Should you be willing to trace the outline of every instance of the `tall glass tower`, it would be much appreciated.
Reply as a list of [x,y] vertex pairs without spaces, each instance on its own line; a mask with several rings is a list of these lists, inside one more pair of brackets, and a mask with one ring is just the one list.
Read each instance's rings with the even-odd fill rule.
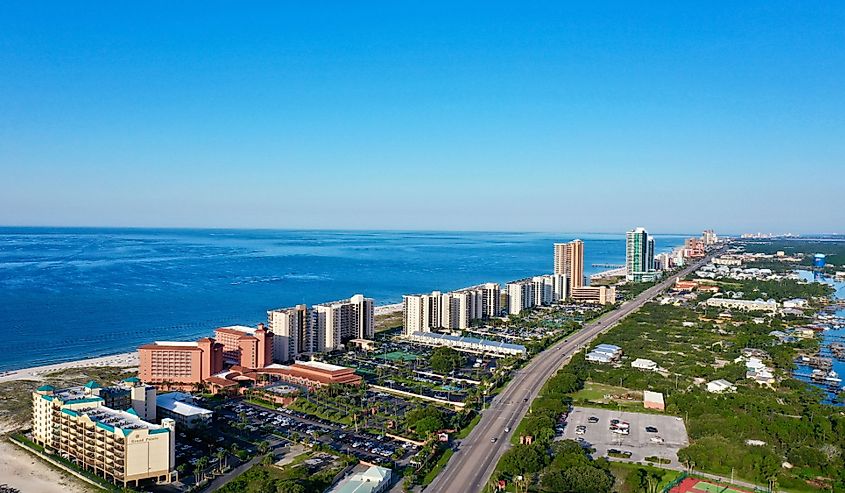
[[626,233],[626,280],[635,282],[650,281],[655,280],[656,274],[654,267],[654,240],[643,227],[639,227]]

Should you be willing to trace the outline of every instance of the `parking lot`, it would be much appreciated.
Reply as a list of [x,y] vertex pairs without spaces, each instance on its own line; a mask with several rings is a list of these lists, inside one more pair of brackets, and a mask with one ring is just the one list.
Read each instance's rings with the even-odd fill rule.
[[[576,440],[595,449],[594,457],[606,457],[608,450],[616,450],[630,456],[622,459],[637,462],[644,461],[646,457],[657,457],[671,460],[673,465],[678,465],[677,451],[689,444],[686,429],[682,419],[677,417],[652,414],[619,411],[603,409],[574,407],[569,415],[562,439]],[[629,423],[629,434],[626,435],[612,432],[610,426],[613,419]],[[655,427],[657,432],[646,431],[646,427]],[[581,426],[586,428],[580,435],[576,430]],[[597,422],[591,423],[591,418],[598,418]]]

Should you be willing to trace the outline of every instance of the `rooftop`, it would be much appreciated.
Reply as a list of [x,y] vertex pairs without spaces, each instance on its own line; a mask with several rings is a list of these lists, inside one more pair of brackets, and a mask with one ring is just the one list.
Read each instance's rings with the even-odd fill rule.
[[193,397],[189,394],[181,392],[172,392],[170,393],[162,394],[158,396],[156,405],[176,414],[183,416],[211,415],[212,411],[195,405],[193,402]]
[[345,370],[349,370],[349,368],[345,367],[317,361],[298,361],[293,364],[299,366],[305,366],[324,371],[333,372],[341,371]]
[[486,348],[495,349],[499,348],[525,352],[526,350],[525,346],[521,345],[503,342],[460,336],[455,336],[431,332],[422,332],[416,331],[412,336],[424,337],[474,345],[479,345]]

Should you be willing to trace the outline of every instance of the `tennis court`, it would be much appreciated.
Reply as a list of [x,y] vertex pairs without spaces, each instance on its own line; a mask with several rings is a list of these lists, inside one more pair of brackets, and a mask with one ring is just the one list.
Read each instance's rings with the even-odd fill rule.
[[724,485],[718,485],[713,483],[692,478],[685,478],[682,482],[672,489],[670,493],[749,493],[748,491]]
[[378,356],[391,361],[405,360],[403,361],[413,361],[419,358],[414,354],[402,351],[393,351],[395,352],[386,353]]

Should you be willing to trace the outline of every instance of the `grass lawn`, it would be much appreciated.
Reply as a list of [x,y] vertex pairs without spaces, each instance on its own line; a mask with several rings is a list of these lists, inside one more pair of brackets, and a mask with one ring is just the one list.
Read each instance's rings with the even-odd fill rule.
[[660,491],[673,480],[682,474],[681,472],[650,466],[646,466],[633,463],[619,462],[610,462],[610,471],[616,479],[615,483],[614,490],[620,493],[631,493],[639,491],[639,487],[637,473],[637,469],[643,469],[650,473],[655,473],[661,476],[657,491]]
[[442,470],[445,466],[449,459],[453,454],[453,450],[450,448],[445,451],[432,469],[432,470],[427,473],[423,479],[422,485],[425,486],[431,483],[435,478]]
[[[580,401],[601,404],[607,404],[620,405],[623,407],[631,407],[642,408],[642,392],[632,390],[622,387],[608,385],[587,381],[583,389],[571,395],[576,403]],[[611,396],[624,396],[627,395],[632,396],[630,400],[625,398],[615,399]]]
[[477,414],[470,422],[470,423],[459,431],[455,438],[460,439],[466,438],[466,437],[478,423],[481,419],[481,415]]

